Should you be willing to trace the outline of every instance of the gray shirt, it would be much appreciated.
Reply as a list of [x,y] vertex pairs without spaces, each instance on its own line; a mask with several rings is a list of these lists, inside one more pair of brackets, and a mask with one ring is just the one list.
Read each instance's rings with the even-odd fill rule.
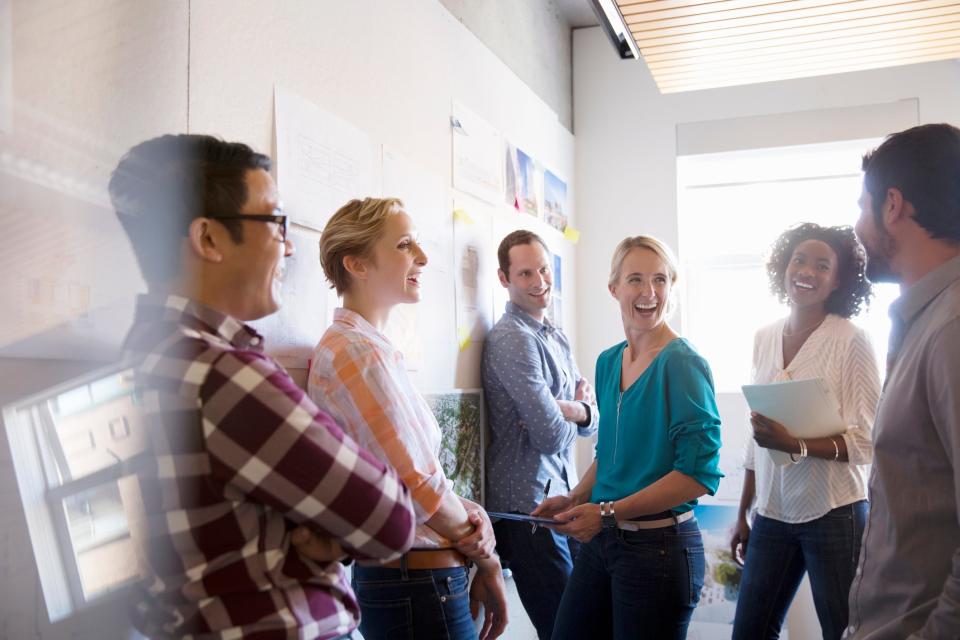
[[556,400],[573,400],[581,376],[574,361],[568,341],[562,331],[547,322],[541,323],[509,301],[505,313],[486,337],[481,370],[491,432],[491,442],[487,450],[487,482],[486,505],[489,510],[531,512],[543,498],[546,482],[551,479],[550,496],[565,494],[578,483],[572,447],[577,435],[590,436],[596,431],[598,420],[596,406],[590,408],[590,423],[580,426],[564,419]]
[[929,273],[903,293],[890,307],[892,322],[887,374],[874,427],[874,463],[869,484],[871,507],[856,575],[850,591],[850,622],[845,637],[860,639],[960,639],[960,434],[960,256]]

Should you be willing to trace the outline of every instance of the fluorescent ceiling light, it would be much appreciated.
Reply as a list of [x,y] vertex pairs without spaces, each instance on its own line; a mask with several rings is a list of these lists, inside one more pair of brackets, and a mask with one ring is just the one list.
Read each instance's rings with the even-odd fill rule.
[[[699,0],[591,0],[609,35],[617,32],[617,24],[625,24],[662,93],[666,93],[808,77],[949,59],[960,58],[960,3],[956,0]],[[623,51],[631,47],[617,44],[623,58]]]

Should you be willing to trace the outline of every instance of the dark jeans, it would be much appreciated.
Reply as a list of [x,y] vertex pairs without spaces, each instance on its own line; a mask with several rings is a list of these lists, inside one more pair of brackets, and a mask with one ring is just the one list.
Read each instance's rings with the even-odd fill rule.
[[573,567],[580,545],[575,539],[564,536],[541,526],[531,534],[531,524],[524,522],[501,520],[494,524],[498,552],[505,565],[511,569],[520,599],[541,640],[547,640],[551,638],[557,613],[566,583]]
[[848,620],[848,594],[858,561],[862,535],[869,504],[864,500],[834,509],[818,519],[806,523],[792,524],[756,515],[747,547],[746,561],[740,584],[732,638],[744,640],[778,639],[785,617],[805,571],[809,574],[814,603],[824,640],[840,639]]
[[477,639],[477,634],[469,610],[468,573],[466,568],[422,570],[407,570],[353,565],[353,586],[361,608],[360,632],[366,640],[456,640]]
[[703,543],[695,517],[677,526],[633,532],[619,529],[602,531],[589,542],[582,546],[563,596],[553,635],[554,640],[591,638],[625,640],[649,639],[654,640],[683,639],[703,585],[705,567]]

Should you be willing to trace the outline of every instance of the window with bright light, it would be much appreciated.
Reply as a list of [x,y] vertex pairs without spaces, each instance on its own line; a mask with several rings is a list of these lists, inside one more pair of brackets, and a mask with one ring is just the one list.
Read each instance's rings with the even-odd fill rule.
[[[825,225],[854,225],[859,214],[857,202],[862,187],[861,156],[882,142],[878,138],[842,142],[686,156],[678,157],[678,195],[679,249],[685,284],[682,311],[684,333],[711,364],[718,392],[739,392],[741,384],[749,384],[754,332],[790,312],[770,292],[765,266],[771,244],[788,227],[805,221]],[[869,331],[880,363],[884,362],[889,326],[887,307],[900,293],[895,285],[874,285],[874,298],[868,310],[852,320]]]
[[112,368],[58,387],[5,408],[4,415],[20,492],[49,618],[54,622],[118,592],[139,579],[139,565],[131,532],[131,522],[142,520],[142,504],[135,470],[147,447],[142,408],[134,391],[132,370]]

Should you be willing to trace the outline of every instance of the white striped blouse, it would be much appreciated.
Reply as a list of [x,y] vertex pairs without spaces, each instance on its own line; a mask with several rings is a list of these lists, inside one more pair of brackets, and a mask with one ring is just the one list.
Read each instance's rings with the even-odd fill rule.
[[789,523],[807,522],[825,515],[831,509],[865,499],[867,467],[871,462],[873,454],[871,433],[880,391],[879,371],[873,348],[866,332],[846,319],[831,313],[809,337],[787,367],[783,367],[782,333],[786,322],[785,318],[759,330],[755,335],[753,361],[753,381],[757,384],[800,379],[823,378],[838,400],[847,430],[843,436],[849,456],[849,463],[809,457],[796,464],[777,466],[765,449],[758,447],[751,437],[746,448],[744,467],[755,471],[757,508],[760,515]]

